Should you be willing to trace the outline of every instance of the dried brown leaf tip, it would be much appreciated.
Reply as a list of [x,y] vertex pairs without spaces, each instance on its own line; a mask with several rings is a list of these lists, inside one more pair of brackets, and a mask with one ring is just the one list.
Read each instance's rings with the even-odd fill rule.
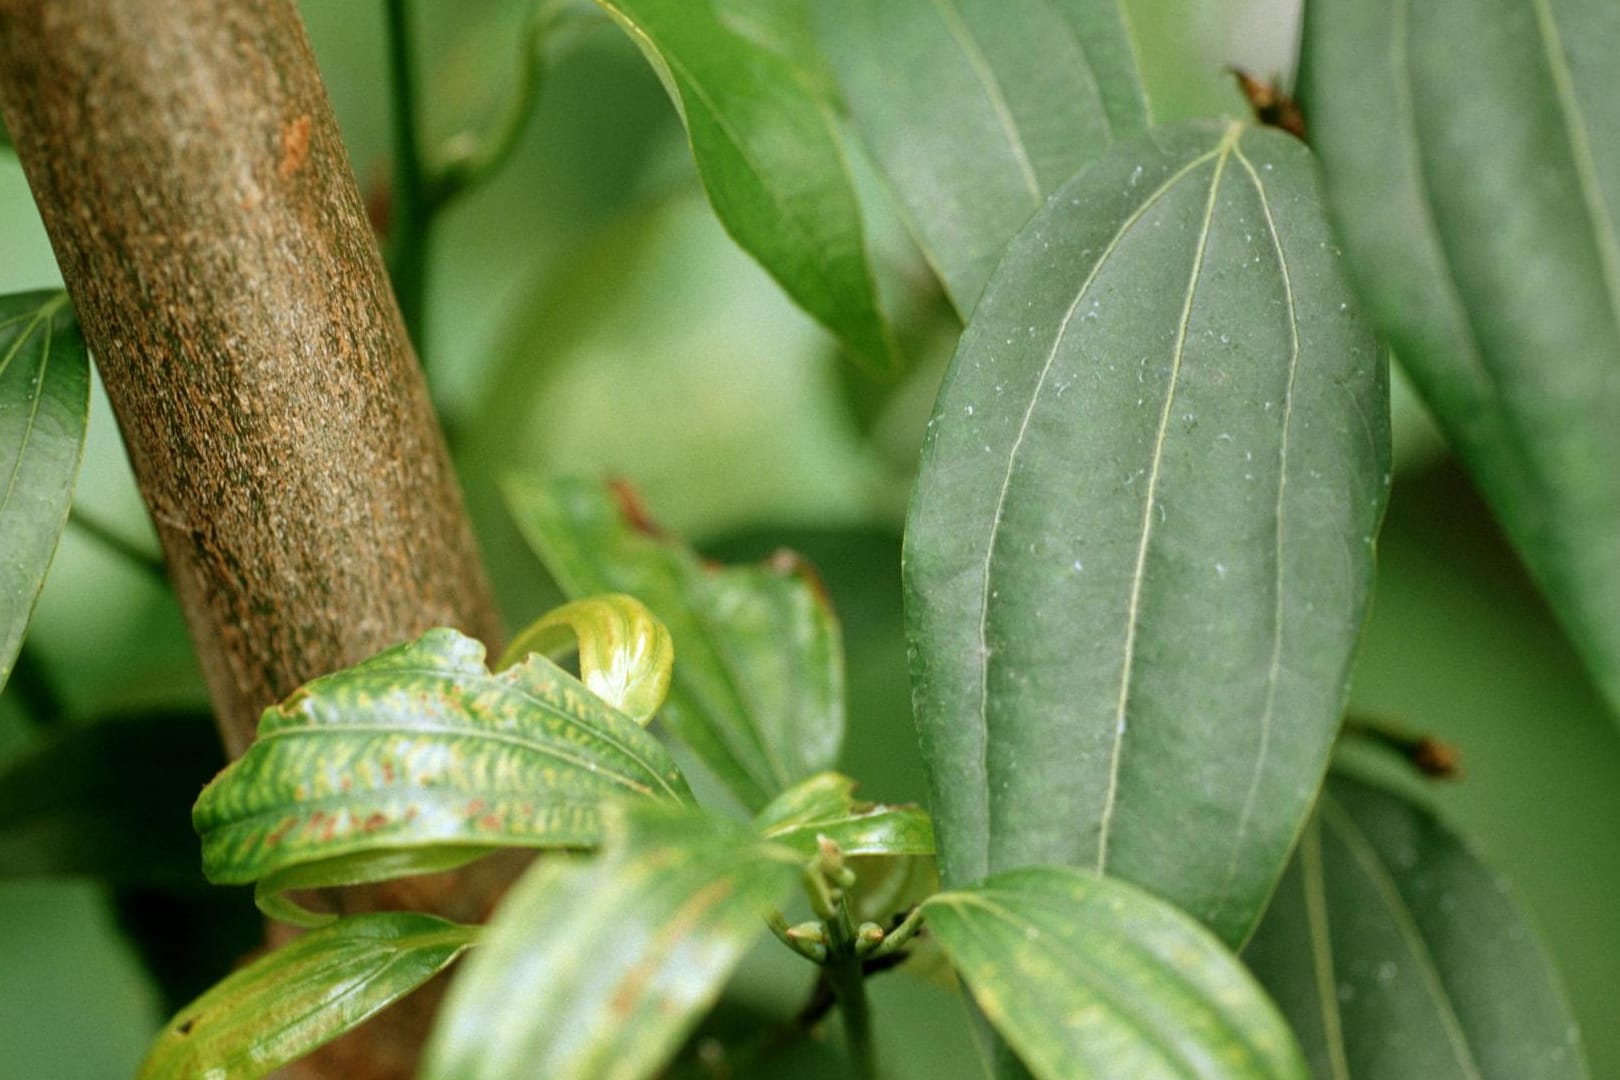
[[609,488],[618,506],[622,519],[635,531],[653,537],[664,537],[664,531],[651,516],[639,494],[628,481],[621,479],[614,479],[609,482]]
[[1237,80],[1239,87],[1259,123],[1286,131],[1302,141],[1306,140],[1305,117],[1297,102],[1283,90],[1279,78],[1267,84],[1240,69],[1234,67],[1229,69]]

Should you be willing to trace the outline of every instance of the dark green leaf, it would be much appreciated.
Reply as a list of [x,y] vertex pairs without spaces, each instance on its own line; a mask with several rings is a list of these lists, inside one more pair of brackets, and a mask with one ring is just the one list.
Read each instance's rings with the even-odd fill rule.
[[855,780],[830,772],[814,776],[779,796],[756,817],[756,825],[768,839],[810,856],[816,854],[820,836],[834,841],[845,855],[933,855],[934,847],[933,832],[928,816],[920,807],[864,803],[854,799]]
[[630,34],[657,69],[683,117],[700,173],[718,217],[738,243],[756,257],[804,309],[836,333],[855,357],[882,371],[898,363],[892,336],[881,313],[865,245],[860,208],[829,109],[819,93],[775,47],[737,30],[720,17],[711,0],[597,0]]
[[1052,193],[1117,137],[1145,130],[1149,114],[1124,17],[1113,0],[825,0],[820,5],[826,52],[869,148],[894,186],[924,250],[963,317],[970,312],[1009,240]]
[[47,738],[0,772],[0,879],[49,874],[91,874],[115,884],[184,889],[204,889],[189,812],[194,793],[225,763],[218,735],[208,715],[158,713],[106,719],[91,726],[69,728]]
[[305,922],[300,911],[276,898],[281,889],[354,883],[449,868],[502,846],[538,847],[590,845],[598,839],[600,804],[608,797],[628,794],[686,802],[692,797],[668,753],[654,738],[541,655],[494,675],[485,668],[483,645],[451,629],[437,629],[351,668],[316,680],[262,715],[256,741],[203,792],[192,814],[209,880],[221,883],[259,882],[260,904],[279,917]]
[[1003,873],[974,888],[940,894],[924,904],[929,926],[965,980],[980,1008],[1039,1080],[1192,1080],[1301,1079],[1309,1074],[1283,1018],[1241,964],[1204,929],[1171,906],[1120,881],[1071,870],[1044,867]]
[[236,972],[180,1011],[159,1035],[136,1080],[254,1080],[310,1053],[416,989],[456,958],[475,938],[478,928],[461,926],[434,917],[411,913],[383,913],[352,916],[303,936]]
[[762,841],[741,824],[643,805],[631,813],[613,812],[602,853],[588,860],[553,858],[536,865],[510,892],[490,926],[486,943],[461,971],[427,1052],[425,1080],[537,1077],[628,1080],[653,1075],[716,997],[728,973],[765,927],[761,915],[782,900],[802,865],[797,855]]
[[1190,123],[1119,144],[1056,196],[1014,243],[968,325],[932,419],[908,526],[905,572],[915,694],[945,883],[958,886],[1000,869],[1052,863],[1104,869],[1166,896],[1236,945],[1251,928],[1307,815],[1337,727],[1352,652],[1371,586],[1373,539],[1385,499],[1389,468],[1387,370],[1378,345],[1352,306],[1317,198],[1313,163],[1299,142],[1274,131]]
[[753,811],[795,783],[830,768],[836,762],[844,728],[842,645],[838,625],[812,572],[794,557],[785,554],[759,566],[718,568],[702,563],[690,550],[653,527],[627,492],[582,479],[558,479],[546,482],[522,481],[507,486],[508,502],[523,533],[569,596],[619,591],[639,598],[671,632],[677,659],[663,721]]
[[1316,0],[1307,7],[1302,91],[1349,264],[1372,313],[1546,592],[1613,709],[1620,710],[1620,507],[1613,475],[1620,456],[1620,82],[1620,9],[1606,0]]
[[88,355],[76,320],[64,294],[47,292],[0,296],[0,554],[0,686],[8,678],[71,506],[89,408]]
[[1244,958],[1276,997],[1304,1046],[1315,1076],[1325,1080],[1365,1076],[1388,1080],[1571,1080],[1587,1075],[1574,1021],[1547,958],[1499,879],[1433,815],[1389,793],[1347,778],[1333,779]]

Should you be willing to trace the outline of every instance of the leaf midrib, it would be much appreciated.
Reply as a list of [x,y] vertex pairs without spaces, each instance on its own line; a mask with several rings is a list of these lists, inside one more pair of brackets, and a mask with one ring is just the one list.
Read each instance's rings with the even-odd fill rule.
[[[978,775],[988,790],[988,822],[986,844],[995,831],[995,792],[989,782],[989,670],[994,655],[988,640],[988,625],[995,554],[1013,474],[1035,410],[1068,330],[1081,304],[1115,250],[1134,226],[1183,180],[1220,154],[1225,142],[1223,137],[1222,144],[1183,165],[1147,197],[1139,207],[1125,220],[1098,257],[1061,320],[1008,454],[1006,467],[993,509],[980,573],[981,581],[977,643],[979,694],[977,713],[979,741]],[[987,849],[978,857],[981,865],[987,862],[989,854]],[[1228,137],[1238,127],[1234,124],[1228,131]]]
[[1484,1080],[1479,1066],[1474,1057],[1432,954],[1417,925],[1415,917],[1377,851],[1350,814],[1330,795],[1324,792],[1321,799],[1321,820],[1337,833],[1379,896],[1416,966],[1457,1063],[1470,1080]]
[[1153,531],[1155,503],[1166,441],[1172,415],[1192,312],[1212,224],[1218,194],[1227,161],[1236,146],[1242,126],[1232,123],[1214,152],[1216,162],[1181,314],[1164,403],[1152,451],[1150,471],[1146,487],[1140,538],[1132,577],[1118,702],[1116,707],[1107,786],[1099,826],[1096,872],[1102,874],[1106,869],[1113,814],[1116,807],[1130,693],[1134,675],[1135,648],[1147,556]]

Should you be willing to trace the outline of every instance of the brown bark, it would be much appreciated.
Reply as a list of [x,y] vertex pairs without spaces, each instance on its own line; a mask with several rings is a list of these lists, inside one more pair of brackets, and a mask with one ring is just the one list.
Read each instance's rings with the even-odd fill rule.
[[[447,455],[298,14],[288,0],[0,0],[0,106],[36,198],[148,503],[231,754],[248,746],[260,711],[314,676],[351,663],[434,625],[457,625],[495,646],[499,627]],[[482,884],[460,891],[448,876],[409,895],[463,919],[481,914],[494,890]],[[344,1076],[399,1075],[393,1065],[373,1071],[348,1068]],[[398,895],[353,904],[398,904]]]

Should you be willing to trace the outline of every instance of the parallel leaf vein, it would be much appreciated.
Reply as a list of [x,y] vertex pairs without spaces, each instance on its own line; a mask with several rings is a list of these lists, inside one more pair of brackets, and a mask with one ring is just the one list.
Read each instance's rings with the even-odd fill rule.
[[1105,873],[1113,816],[1116,805],[1129,699],[1134,673],[1135,651],[1147,557],[1153,531],[1155,504],[1163,459],[1198,284],[1201,274],[1224,168],[1241,132],[1241,125],[1231,124],[1218,147],[1207,202],[1191,269],[1171,361],[1165,400],[1152,450],[1142,518],[1126,618],[1125,643],[1106,790],[1099,827],[1096,871]]
[[[977,642],[980,661],[977,717],[980,732],[987,730],[989,713],[988,670],[993,654],[988,638],[991,584],[995,553],[1013,475],[1035,411],[1066,335],[1083,301],[1108,261],[1130,230],[1184,179],[1223,152],[1224,144],[1188,162],[1155,189],[1121,225],[1094,263],[1061,320],[1008,453],[1007,464],[993,508],[983,562],[979,572],[981,588]],[[979,775],[987,778],[989,739],[980,737]],[[995,793],[990,791],[989,832],[994,835]]]

